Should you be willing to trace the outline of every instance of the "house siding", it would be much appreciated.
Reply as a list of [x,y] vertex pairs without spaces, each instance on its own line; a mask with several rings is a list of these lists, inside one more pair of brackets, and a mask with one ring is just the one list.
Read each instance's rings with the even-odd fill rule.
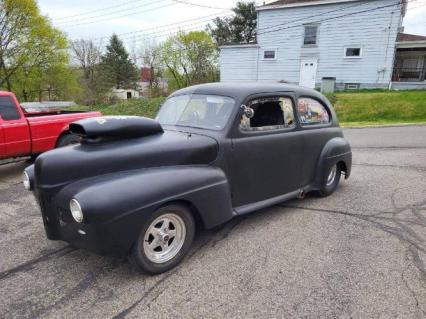
[[248,46],[246,47],[243,46],[239,47],[235,47],[221,48],[220,59],[220,81],[257,81],[257,62],[258,48],[254,46]]
[[[277,60],[267,61],[258,58],[258,64],[252,71],[257,74],[257,79],[261,81],[284,81],[292,83],[299,83],[301,58],[314,58],[318,60],[316,79],[317,86],[320,86],[321,77],[336,77],[337,88],[344,88],[344,83],[357,83],[364,87],[387,87],[391,79],[397,33],[401,22],[401,11],[397,5],[376,10],[328,20],[327,19],[396,3],[395,0],[371,0],[311,6],[284,8],[258,11],[258,43],[261,57],[263,48],[277,48]],[[304,28],[301,24],[317,22],[319,27],[316,47],[303,47]],[[239,57],[241,52],[234,48],[232,54],[236,60],[227,59],[226,71],[221,77],[222,81],[239,80],[234,76],[235,64],[240,65]],[[362,58],[344,58],[344,48],[350,46],[362,47]],[[274,32],[269,31],[280,27],[288,28]],[[225,51],[221,50],[221,58]]]

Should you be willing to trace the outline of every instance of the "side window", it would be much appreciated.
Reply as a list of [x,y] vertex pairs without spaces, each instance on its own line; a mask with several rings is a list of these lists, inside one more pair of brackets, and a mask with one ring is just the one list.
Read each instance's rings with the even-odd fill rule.
[[17,110],[16,106],[13,100],[10,96],[0,96],[0,116],[1,116],[3,120],[13,120],[20,119],[20,115]]
[[285,128],[290,128],[295,126],[294,114],[293,109],[293,104],[291,99],[286,97],[272,97],[268,98],[262,98],[251,101],[248,106],[254,111],[254,115],[250,118],[243,114],[240,124],[240,129],[244,131],[248,131],[271,130]]
[[299,98],[298,103],[298,114],[301,125],[306,125],[325,124],[330,123],[330,116],[326,108],[318,101],[314,99],[310,98]]

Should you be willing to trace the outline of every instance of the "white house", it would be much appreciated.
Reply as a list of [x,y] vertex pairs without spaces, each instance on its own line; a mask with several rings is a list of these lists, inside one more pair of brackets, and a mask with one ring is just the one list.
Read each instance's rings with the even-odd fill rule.
[[113,96],[121,100],[134,99],[136,99],[140,97],[140,95],[138,91],[137,90],[129,89],[119,89],[113,88],[111,92],[111,96]]
[[[406,9],[406,0],[279,0],[257,8],[257,43],[225,45],[220,47],[220,81],[280,81],[298,84],[312,88],[321,86],[322,78],[335,78],[337,89],[347,89],[388,87],[392,85],[392,80],[397,81],[408,80],[393,73],[395,62],[401,74],[410,75],[402,70],[406,64],[397,62],[403,60],[401,43],[396,40],[402,27],[402,22]],[[408,79],[417,87],[426,86],[424,79],[425,72],[420,69],[426,67],[426,62],[416,64],[416,70],[411,73],[419,76]],[[418,58],[423,61],[426,54],[419,38],[417,43],[412,43],[408,51],[415,49]],[[411,61],[407,65],[411,66],[415,63]]]

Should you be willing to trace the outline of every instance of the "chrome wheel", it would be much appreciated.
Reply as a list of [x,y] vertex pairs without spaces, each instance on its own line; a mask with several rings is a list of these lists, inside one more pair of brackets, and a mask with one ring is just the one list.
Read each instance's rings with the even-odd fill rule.
[[143,247],[144,253],[149,260],[154,263],[163,263],[169,261],[177,255],[181,249],[185,241],[186,233],[186,227],[182,218],[174,213],[167,213],[156,218],[150,225],[145,233]]
[[335,180],[337,171],[337,165],[334,165],[329,174],[327,178],[326,186],[329,186],[333,184]]

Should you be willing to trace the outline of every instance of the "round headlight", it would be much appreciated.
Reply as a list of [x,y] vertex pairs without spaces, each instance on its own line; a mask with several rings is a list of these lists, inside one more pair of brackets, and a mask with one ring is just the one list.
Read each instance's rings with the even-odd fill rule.
[[83,213],[80,205],[76,199],[72,199],[70,202],[70,207],[71,213],[73,217],[76,222],[81,223],[83,222]]
[[22,178],[24,187],[26,190],[30,190],[31,188],[31,184],[29,176],[26,172],[24,170]]

